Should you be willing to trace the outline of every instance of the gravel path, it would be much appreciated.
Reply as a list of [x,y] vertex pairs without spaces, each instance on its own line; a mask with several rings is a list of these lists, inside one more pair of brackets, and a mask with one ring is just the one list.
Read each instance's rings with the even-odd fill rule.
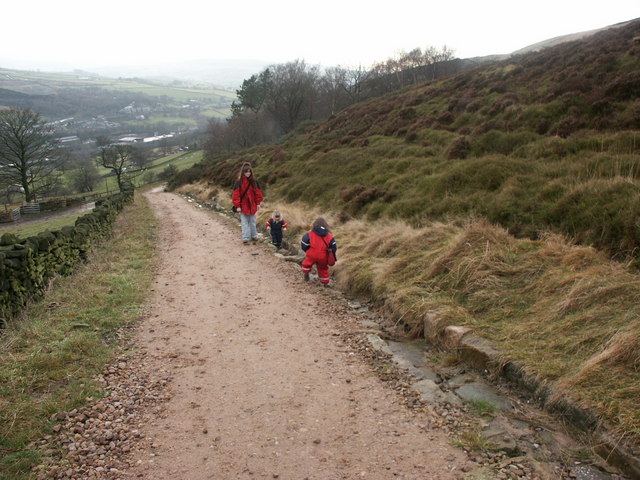
[[64,444],[67,464],[40,471],[40,478],[223,479],[461,479],[472,466],[463,451],[452,446],[452,439],[443,430],[431,428],[435,421],[428,413],[406,408],[407,398],[375,374],[366,356],[347,339],[358,338],[358,325],[347,309],[338,306],[334,292],[303,281],[298,266],[275,258],[267,244],[242,245],[239,230],[226,218],[197,208],[176,195],[155,190],[147,194],[160,224],[160,266],[147,312],[133,339],[136,354],[120,357],[99,379],[110,392],[104,399],[90,404],[85,410],[60,414],[58,436],[43,440],[43,448],[55,440]]

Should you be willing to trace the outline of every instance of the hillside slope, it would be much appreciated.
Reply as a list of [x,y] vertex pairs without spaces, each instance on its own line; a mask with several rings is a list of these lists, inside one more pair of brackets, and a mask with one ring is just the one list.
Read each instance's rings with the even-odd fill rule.
[[[627,255],[640,247],[640,229],[635,223],[640,203],[638,186],[640,141],[640,20],[621,28],[604,31],[588,38],[471,70],[434,84],[423,85],[349,108],[321,124],[280,144],[241,153],[253,160],[272,193],[292,201],[329,205],[349,216],[402,218],[418,225],[427,220],[478,215],[507,228],[512,234],[533,239],[549,228],[617,255]],[[227,161],[213,167],[210,175],[215,178],[228,167],[233,171],[238,160],[226,154]]]
[[[269,204],[290,215],[302,204],[311,212],[322,211],[329,218],[339,240],[341,260],[336,269],[340,285],[352,293],[373,299],[411,333],[437,341],[445,325],[465,325],[497,343],[501,349],[599,418],[590,427],[610,426],[620,437],[640,445],[640,321],[638,263],[640,235],[640,20],[598,33],[590,37],[470,70],[433,83],[421,85],[348,108],[326,121],[272,145],[211,158],[172,180],[171,187],[203,180],[224,187],[223,204],[241,161],[251,161],[265,187]],[[425,327],[425,317],[438,319],[432,330]]]

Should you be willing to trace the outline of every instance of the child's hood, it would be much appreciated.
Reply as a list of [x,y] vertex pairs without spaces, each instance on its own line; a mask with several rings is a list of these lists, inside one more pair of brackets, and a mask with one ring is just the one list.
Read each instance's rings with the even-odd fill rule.
[[313,228],[313,232],[320,236],[325,237],[329,232],[325,227],[321,226],[318,226]]

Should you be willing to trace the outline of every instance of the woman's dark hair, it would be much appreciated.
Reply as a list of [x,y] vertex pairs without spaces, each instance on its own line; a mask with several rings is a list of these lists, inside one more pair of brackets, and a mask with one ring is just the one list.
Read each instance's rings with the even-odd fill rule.
[[248,162],[244,162],[241,167],[238,177],[240,181],[244,175],[245,171],[251,171],[251,174],[248,178],[248,179],[252,186],[256,187],[256,182],[251,164]]
[[328,231],[330,231],[329,227],[326,221],[323,217],[319,217],[313,222],[312,227],[313,228],[319,227],[323,227]]

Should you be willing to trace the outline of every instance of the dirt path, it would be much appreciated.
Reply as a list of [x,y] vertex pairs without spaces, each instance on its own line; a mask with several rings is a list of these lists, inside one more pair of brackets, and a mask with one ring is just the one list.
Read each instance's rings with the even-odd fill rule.
[[303,284],[298,266],[275,258],[266,244],[242,245],[239,231],[218,215],[202,211],[175,195],[156,191],[147,194],[161,226],[160,267],[148,316],[141,327],[138,342],[145,353],[149,370],[172,377],[169,402],[146,414],[140,431],[154,447],[137,453],[132,477],[151,479],[358,479],[459,479],[467,457],[442,433],[425,429],[416,415],[401,405],[400,396],[375,376],[364,360],[342,343],[339,334],[342,322],[326,312],[327,292],[315,284]]

